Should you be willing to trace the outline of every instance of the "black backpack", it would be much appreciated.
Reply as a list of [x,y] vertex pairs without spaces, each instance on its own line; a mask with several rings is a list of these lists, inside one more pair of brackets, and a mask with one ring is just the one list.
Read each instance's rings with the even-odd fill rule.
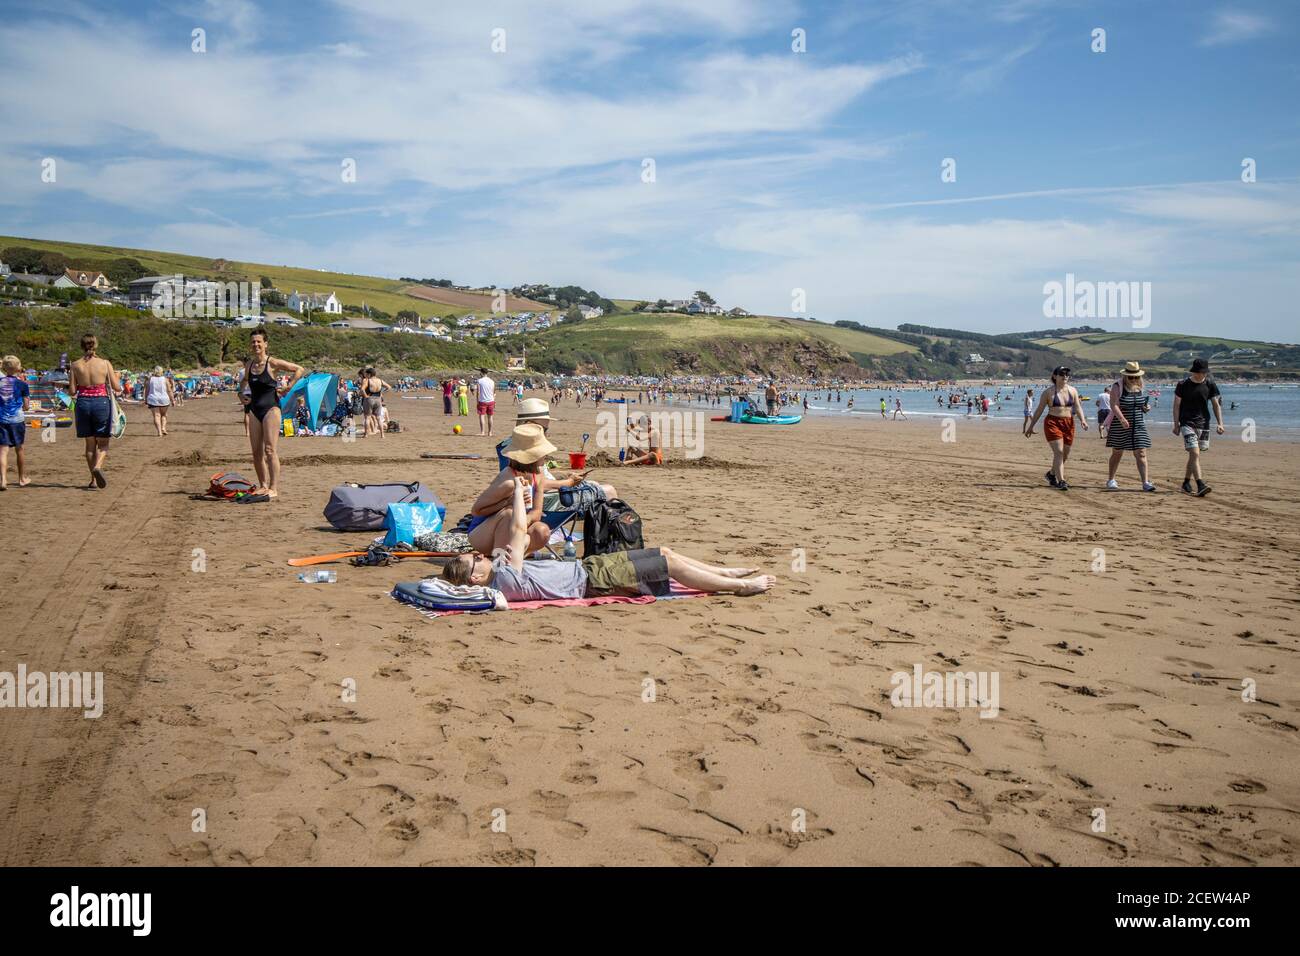
[[586,509],[583,525],[584,556],[603,554],[640,549],[644,547],[641,520],[638,514],[621,498],[592,502]]

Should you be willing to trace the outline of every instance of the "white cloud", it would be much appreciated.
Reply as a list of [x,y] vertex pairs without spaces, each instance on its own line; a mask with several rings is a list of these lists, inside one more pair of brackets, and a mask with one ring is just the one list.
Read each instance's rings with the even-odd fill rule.
[[1262,15],[1231,9],[1217,11],[1208,27],[1208,31],[1198,43],[1202,46],[1217,46],[1247,41],[1264,35],[1272,29],[1273,25],[1270,19]]

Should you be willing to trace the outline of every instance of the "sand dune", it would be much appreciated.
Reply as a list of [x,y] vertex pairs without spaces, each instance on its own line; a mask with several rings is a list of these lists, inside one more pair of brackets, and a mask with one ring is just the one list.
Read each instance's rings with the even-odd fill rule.
[[[420,451],[484,451],[487,441],[450,435],[436,402],[392,401],[406,433],[350,444],[318,438],[283,441],[285,500],[261,507],[190,501],[216,469],[252,470],[233,397],[189,402],[166,440],[152,438],[140,408],[110,456],[108,490],[87,493],[78,444],[69,436],[30,447],[35,487],[0,495],[9,549],[0,668],[104,670],[107,701],[100,721],[57,710],[0,710],[0,741],[11,769],[0,780],[0,858],[4,863],[275,864],[657,864],[1292,865],[1300,861],[1300,789],[1294,769],[1300,732],[1298,447],[1219,440],[1206,458],[1215,493],[1199,501],[1175,493],[1183,458],[1176,441],[1158,439],[1152,463],[1163,494],[1102,493],[1104,454],[1093,432],[1079,442],[1068,495],[1046,487],[1046,444],[993,424],[961,423],[957,443],[942,443],[940,422],[810,421],[784,430],[710,423],[704,451],[717,467],[602,472],[643,515],[648,541],[727,563],[754,563],[781,576],[771,595],[428,619],[386,597],[393,582],[418,577],[418,566],[340,570],[337,585],[301,585],[283,561],[363,540],[320,530],[327,491],[337,482],[424,479],[461,514],[493,470],[488,461],[420,461]],[[891,674],[922,669],[999,674],[1000,712],[892,706]],[[566,450],[592,429],[592,410],[561,407],[551,436]],[[356,702],[340,699],[344,679],[356,681]],[[1242,678],[1254,680],[1256,700],[1242,701]]]

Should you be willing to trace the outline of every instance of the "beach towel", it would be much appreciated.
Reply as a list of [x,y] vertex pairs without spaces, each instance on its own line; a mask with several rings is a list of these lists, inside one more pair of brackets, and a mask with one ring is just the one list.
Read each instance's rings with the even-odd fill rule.
[[468,610],[470,605],[478,606],[488,602],[493,606],[489,609],[504,610],[509,606],[502,591],[485,586],[469,585],[455,585],[436,576],[421,580],[418,584],[418,589],[425,598],[443,605],[448,609]]
[[[583,598],[509,602],[503,610],[514,611],[531,610],[546,607],[586,607],[610,604],[648,604],[660,600],[669,600],[699,597],[707,593],[688,588],[675,581],[670,581],[671,594],[657,598],[652,595],[626,596],[617,595]],[[473,609],[459,608],[441,608],[434,606],[437,602],[422,594],[418,583],[408,582],[396,585],[390,595],[396,600],[415,606],[424,615],[431,618],[463,613],[482,613],[497,609],[485,606]]]

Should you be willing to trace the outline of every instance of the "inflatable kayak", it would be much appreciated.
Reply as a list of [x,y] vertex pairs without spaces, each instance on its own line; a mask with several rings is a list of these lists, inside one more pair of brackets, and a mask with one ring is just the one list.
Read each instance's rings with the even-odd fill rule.
[[785,415],[769,416],[761,414],[747,413],[742,414],[740,419],[741,423],[757,424],[782,424],[787,425],[800,423],[803,415]]

